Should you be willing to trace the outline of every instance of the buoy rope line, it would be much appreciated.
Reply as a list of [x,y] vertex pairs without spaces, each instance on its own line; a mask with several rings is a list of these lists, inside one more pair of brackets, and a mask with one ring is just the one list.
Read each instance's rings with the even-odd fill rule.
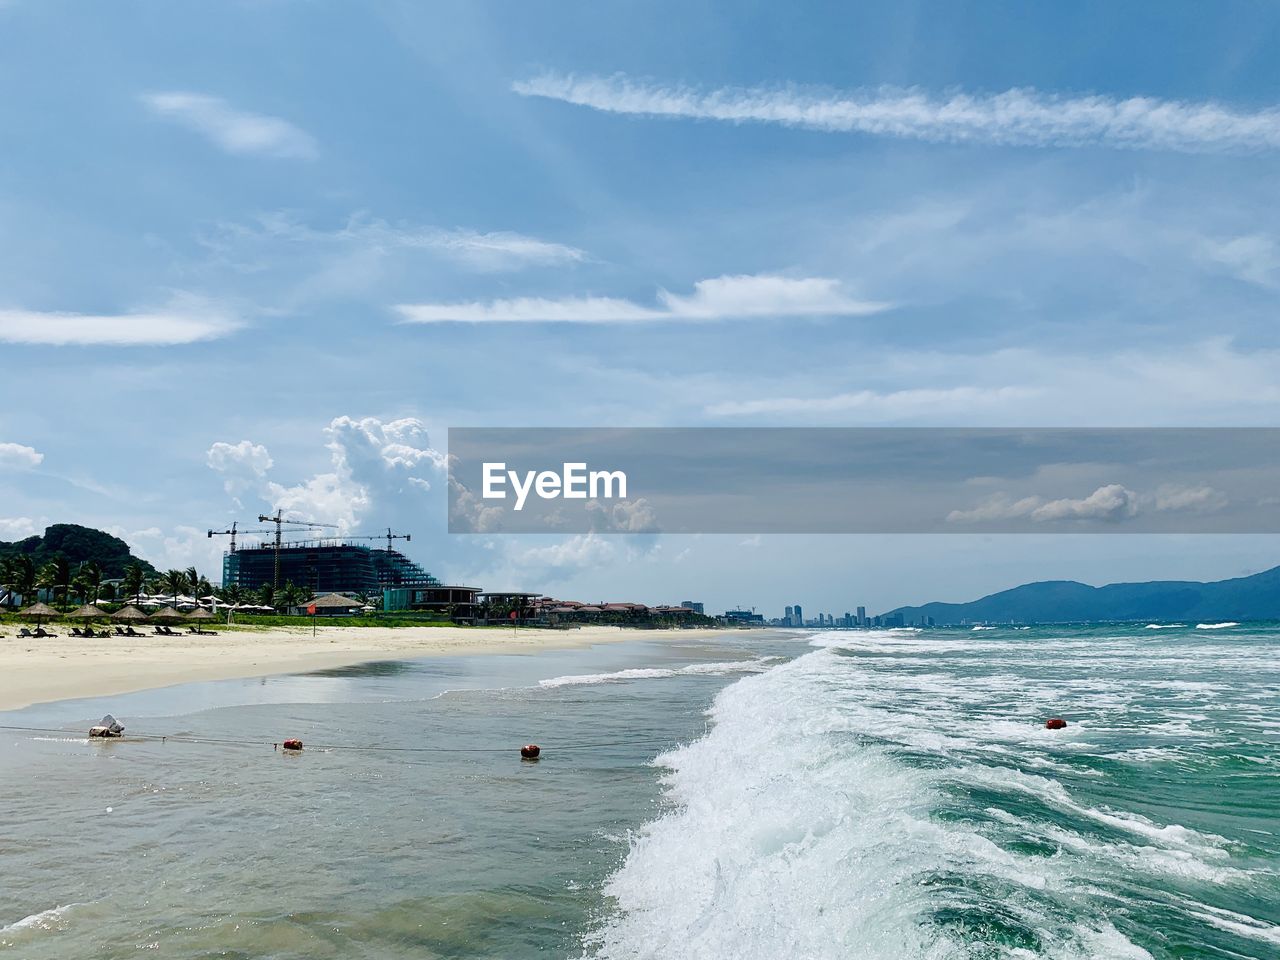
[[[409,746],[338,744],[324,744],[307,742],[307,749],[317,751],[350,751],[396,753],[511,753],[514,747],[454,746]],[[279,748],[284,741],[269,741],[231,738],[197,737],[185,735],[130,734],[126,736],[103,738],[105,742],[137,741],[168,742],[202,745],[220,745]],[[678,742],[669,738],[647,737],[635,737],[622,740],[601,742],[555,743],[555,750],[578,750],[628,746],[673,747]],[[89,739],[78,731],[56,728],[9,725],[0,725],[0,730],[17,732],[51,734],[74,739]]]

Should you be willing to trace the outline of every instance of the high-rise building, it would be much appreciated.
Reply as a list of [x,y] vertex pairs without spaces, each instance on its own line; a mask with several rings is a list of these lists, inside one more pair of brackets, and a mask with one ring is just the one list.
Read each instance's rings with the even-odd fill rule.
[[866,610],[865,606],[858,606],[856,611],[857,619],[857,624],[861,626],[867,626],[867,621]]
[[246,591],[274,584],[281,587],[289,582],[311,593],[345,593],[375,595],[387,588],[439,587],[440,582],[420,566],[397,551],[372,548],[366,545],[334,540],[326,541],[284,543],[277,554],[270,543],[224,553],[222,583],[224,587],[234,585]]
[[704,614],[704,603],[687,600],[681,602],[680,606],[692,610],[698,614]]
[[793,616],[793,606],[785,606],[784,623],[789,626],[794,625]]
[[799,604],[795,604],[793,609],[794,611],[794,619],[793,626],[804,626],[804,622],[802,608]]

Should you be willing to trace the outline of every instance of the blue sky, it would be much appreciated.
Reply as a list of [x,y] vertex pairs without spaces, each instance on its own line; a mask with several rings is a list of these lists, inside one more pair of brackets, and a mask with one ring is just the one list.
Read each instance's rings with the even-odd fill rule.
[[453,3],[230,0],[185,3],[10,0],[0,3],[0,126],[0,539],[68,520],[116,530],[156,563],[215,569],[218,547],[203,531],[279,505],[365,533],[390,524],[414,530],[413,555],[441,576],[585,599],[685,600],[829,610],[968,597],[1030,578],[1219,578],[1280,563],[1275,537],[1067,537],[491,538],[446,536],[439,455],[449,425],[1275,425],[1280,393],[1277,323],[1280,6],[1272,2],[1172,3]]

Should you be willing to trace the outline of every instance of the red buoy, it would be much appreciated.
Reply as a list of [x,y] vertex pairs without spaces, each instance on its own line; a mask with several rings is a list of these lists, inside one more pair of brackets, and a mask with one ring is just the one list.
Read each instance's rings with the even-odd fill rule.
[[1045,725],[1048,730],[1060,730],[1067,727],[1067,722],[1061,718],[1056,717],[1048,720]]
[[522,759],[527,760],[537,760],[540,755],[540,747],[535,744],[527,744],[521,747],[520,752]]
[[284,750],[301,751],[303,748],[303,743],[300,739],[294,738],[283,740],[282,746]]

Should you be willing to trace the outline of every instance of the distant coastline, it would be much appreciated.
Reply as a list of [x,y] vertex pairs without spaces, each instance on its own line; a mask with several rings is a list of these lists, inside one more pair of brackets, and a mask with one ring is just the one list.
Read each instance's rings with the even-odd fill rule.
[[1012,623],[1027,624],[1168,621],[1208,622],[1280,620],[1280,566],[1253,575],[1213,582],[1181,581],[1156,581],[1136,583],[1115,583],[1097,587],[1074,581],[1049,581],[1029,583],[966,603],[935,602],[896,608],[879,618],[895,625],[953,626],[989,623]]

